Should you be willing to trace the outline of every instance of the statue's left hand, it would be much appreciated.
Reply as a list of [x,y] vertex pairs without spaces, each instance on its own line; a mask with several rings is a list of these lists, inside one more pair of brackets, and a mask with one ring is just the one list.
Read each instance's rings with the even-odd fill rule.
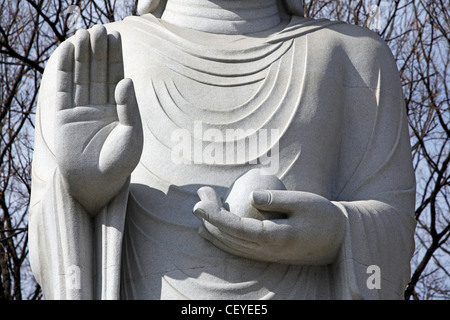
[[343,212],[335,204],[323,197],[312,193],[296,191],[276,190],[255,191],[251,194],[253,206],[263,212],[277,212],[285,216],[281,219],[263,220],[237,216],[224,208],[220,199],[211,187],[204,187],[197,190],[201,201],[194,206],[193,213],[204,222],[198,233],[219,248],[229,253],[254,260],[292,264],[321,265],[332,263],[336,256],[343,240],[345,230],[346,218]]

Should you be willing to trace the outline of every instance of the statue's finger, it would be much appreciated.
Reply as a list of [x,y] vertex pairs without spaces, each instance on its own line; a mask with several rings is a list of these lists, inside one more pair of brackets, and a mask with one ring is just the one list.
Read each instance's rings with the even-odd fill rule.
[[114,32],[108,35],[108,79],[109,103],[114,105],[116,104],[115,97],[115,89],[117,85],[124,77],[124,72],[122,50],[122,46],[121,37],[118,32]]
[[[235,238],[231,241],[223,237],[223,233],[218,236],[218,234],[214,234],[212,227],[207,227],[203,226],[199,228],[198,232],[204,239],[210,242],[215,246],[220,249],[224,251],[234,255],[251,259],[254,259],[254,253],[258,245],[242,241]],[[245,245],[241,244],[245,243]]]
[[294,211],[298,205],[299,200],[294,191],[278,190],[263,190],[261,191],[253,191],[251,195],[252,205],[256,208],[262,211],[275,212],[290,213]]
[[73,69],[74,47],[72,43],[67,41],[60,45],[59,49],[60,53],[58,59],[57,65],[56,86],[56,110],[62,110],[73,107]]
[[90,74],[90,36],[88,31],[84,29],[80,29],[76,33],[74,45],[75,48],[74,53],[75,57],[74,68],[74,100],[76,106],[86,106],[89,104]]
[[224,209],[218,210],[211,207],[212,202],[204,201],[200,201],[194,208],[193,213],[200,219],[211,224],[218,229],[234,237],[253,242],[258,243],[260,239],[263,239],[264,231],[264,226],[261,220],[249,218],[242,218]]
[[100,25],[95,25],[90,31],[91,56],[90,57],[90,103],[94,105],[104,105],[108,103],[108,80],[107,76],[108,70],[108,39],[105,27]]
[[115,91],[115,100],[117,104],[117,113],[120,124],[127,126],[141,126],[140,114],[136,98],[135,93],[133,82],[131,79],[122,79],[117,85]]
[[253,250],[261,246],[257,242],[251,241],[247,239],[240,238],[233,235],[229,234],[223,230],[221,230],[207,221],[204,221],[204,228],[212,235],[216,238],[221,240],[223,243],[227,243],[231,247],[243,250],[243,251],[248,249]]
[[205,186],[198,189],[197,193],[199,197],[202,201],[208,201],[212,202],[218,206],[220,209],[223,205],[222,201],[213,188],[208,186]]

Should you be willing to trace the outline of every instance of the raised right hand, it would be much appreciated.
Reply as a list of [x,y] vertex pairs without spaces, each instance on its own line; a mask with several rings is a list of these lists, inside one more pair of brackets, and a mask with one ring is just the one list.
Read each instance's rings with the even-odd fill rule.
[[56,160],[70,194],[93,216],[118,193],[139,161],[143,145],[143,135],[141,122],[132,79],[124,79],[121,38],[119,33],[108,34],[103,26],[95,26],[89,30],[78,30],[73,43],[66,41],[61,45],[57,72],[57,93],[55,131],[55,144]]

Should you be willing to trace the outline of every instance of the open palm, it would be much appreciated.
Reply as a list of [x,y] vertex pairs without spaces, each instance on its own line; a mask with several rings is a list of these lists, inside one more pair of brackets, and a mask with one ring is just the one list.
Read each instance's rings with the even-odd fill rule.
[[73,42],[67,41],[61,45],[57,73],[57,90],[55,140],[56,159],[69,191],[92,215],[109,202],[121,188],[139,161],[142,150],[143,140],[142,127],[135,95],[133,83],[130,79],[124,79],[121,39],[118,33],[108,34],[103,26],[96,26],[89,30],[79,30]]

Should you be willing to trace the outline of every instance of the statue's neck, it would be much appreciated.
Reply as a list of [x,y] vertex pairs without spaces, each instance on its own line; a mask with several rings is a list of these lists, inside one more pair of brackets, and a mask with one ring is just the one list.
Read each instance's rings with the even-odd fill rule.
[[278,11],[277,0],[168,0],[166,7],[161,19],[178,26],[211,33],[230,34],[248,34],[263,31],[274,27],[280,23],[280,16]]

